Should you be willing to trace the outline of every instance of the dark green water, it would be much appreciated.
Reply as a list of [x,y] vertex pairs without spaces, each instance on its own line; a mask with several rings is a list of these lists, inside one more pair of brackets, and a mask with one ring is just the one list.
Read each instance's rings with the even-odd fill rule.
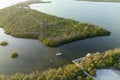
[[[61,66],[68,63],[71,63],[71,60],[81,57],[85,55],[89,52],[104,51],[109,49],[113,49],[119,47],[120,47],[120,3],[114,3],[94,2],[87,2],[71,0],[51,0],[52,2],[53,3],[40,4],[36,4],[30,5],[31,8],[40,11],[53,15],[55,15],[61,17],[73,19],[79,21],[91,23],[101,26],[106,29],[112,32],[111,36],[98,37],[84,40],[76,41],[69,44],[66,44],[62,46],[56,48],[52,48],[44,46],[44,45],[37,40],[27,39],[15,38],[5,34],[3,30],[1,28],[0,31],[0,41],[8,41],[9,43],[9,45],[5,47],[0,46],[0,73],[5,74],[12,74],[16,72],[28,73],[33,71],[34,70],[41,70],[49,68],[53,68]],[[19,57],[16,59],[11,59],[9,56],[12,51],[16,51],[19,53]],[[57,53],[60,52],[64,54],[61,56],[56,56],[55,54]],[[50,58],[52,61],[52,63],[50,63]]]

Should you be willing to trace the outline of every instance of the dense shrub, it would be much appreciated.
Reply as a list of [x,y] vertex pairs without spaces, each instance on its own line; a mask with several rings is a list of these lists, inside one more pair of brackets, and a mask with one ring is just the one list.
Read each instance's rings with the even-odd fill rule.
[[2,41],[4,42],[0,42],[0,45],[3,46],[7,46],[8,44],[8,42]]
[[120,49],[113,49],[115,50],[110,50],[106,51],[103,53],[101,53],[97,52],[97,53],[90,56],[86,56],[84,60],[79,63],[84,67],[84,69],[90,73],[91,75],[95,75],[96,71],[96,69],[110,67],[115,67],[116,69],[120,69]]
[[23,8],[26,6],[31,3],[40,2],[37,0],[31,0],[31,2],[25,2],[0,10],[0,26],[3,27],[6,33],[16,37],[27,38],[39,39],[41,42],[47,46],[49,46],[53,47],[58,46],[62,44],[68,43],[73,41],[78,40],[89,38],[97,36],[110,35],[110,32],[106,30],[101,28],[98,26],[86,23],[77,22],[77,21],[69,19],[66,19],[50,15],[40,12],[33,10],[29,8]]
[[[17,73],[14,75],[0,75],[0,80],[94,80],[84,74],[82,70],[80,68],[73,64],[69,64],[62,67],[57,68],[59,69],[50,69],[43,71],[42,72],[38,71],[28,74]],[[97,52],[96,54],[92,54],[91,56],[84,57],[86,58],[79,63],[84,67],[84,70],[88,71],[91,75],[95,75],[96,71],[96,69],[101,68],[111,67],[115,67],[115,69],[120,69],[120,49],[116,49],[112,50],[109,50],[102,53]],[[103,62],[104,64],[104,65],[100,63]],[[113,57],[114,58],[109,58],[109,57]]]
[[12,52],[10,55],[11,58],[17,58],[19,56],[17,52]]

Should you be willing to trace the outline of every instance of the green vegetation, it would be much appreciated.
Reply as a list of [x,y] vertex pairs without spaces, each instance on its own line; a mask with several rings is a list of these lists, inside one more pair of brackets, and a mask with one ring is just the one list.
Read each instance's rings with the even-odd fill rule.
[[105,68],[110,67],[114,67],[116,69],[120,69],[120,49],[116,49],[114,50],[110,50],[106,51],[103,53],[101,53],[97,52],[97,53],[87,57],[86,55],[85,59],[81,62],[80,63],[84,68],[84,69],[90,73],[91,75],[95,75],[96,71],[96,69]]
[[86,1],[99,2],[120,2],[120,0],[76,0],[79,1]]
[[115,68],[120,70],[120,60],[118,60],[115,64],[114,66]]
[[10,55],[11,59],[12,57],[13,59],[18,57],[19,56],[17,52],[12,52]]
[[[16,73],[15,75],[0,75],[0,80],[94,80],[84,74],[82,70],[75,65],[73,64],[69,64],[67,65],[66,65],[57,69],[49,69],[41,72],[37,71],[29,74]],[[96,74],[95,73],[95,70],[93,69],[103,68],[112,67],[116,68],[114,69],[119,69],[120,71],[120,68],[113,67],[117,65],[116,64],[119,66],[120,66],[120,48],[118,49],[110,50],[103,52],[99,53],[98,51],[96,54],[92,54],[91,56],[86,56],[84,60],[81,62],[80,63],[84,68],[86,70],[92,75]]]
[[78,80],[92,80],[92,79],[85,75],[84,74],[82,71],[83,70],[81,70],[73,64],[68,64],[70,65],[67,65],[63,67],[61,67],[57,69],[52,69],[46,70],[42,72],[37,71],[29,74],[25,74],[17,73],[14,75],[9,76],[7,75],[0,75],[0,80],[75,80],[73,79]]
[[8,44],[8,42],[2,41],[4,42],[0,42],[0,45],[3,46],[7,46]]
[[0,10],[0,27],[4,28],[4,29],[6,33],[11,35],[15,37],[25,38],[29,38],[38,39],[44,44],[47,46],[49,46],[53,47],[58,46],[62,44],[68,43],[73,41],[78,40],[89,38],[97,36],[110,35],[110,32],[97,26],[91,24],[78,22],[74,20],[61,18],[54,16],[49,15],[44,13],[33,10],[29,8],[25,8],[25,3],[28,5],[29,4],[31,4],[31,2],[24,2],[24,3],[16,4],[18,5],[13,6]]

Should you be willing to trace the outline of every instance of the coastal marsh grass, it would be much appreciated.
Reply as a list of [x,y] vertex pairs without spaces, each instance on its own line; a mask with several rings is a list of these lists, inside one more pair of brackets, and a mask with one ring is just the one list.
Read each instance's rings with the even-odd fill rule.
[[3,46],[7,46],[8,44],[8,42],[6,41],[2,41],[4,42],[0,42],[0,45]]
[[50,15],[40,12],[30,9],[25,9],[21,7],[18,6],[20,5],[16,5],[14,6],[13,6],[0,10],[0,25],[3,29],[4,27],[5,33],[6,33],[15,37],[26,38],[38,39],[40,41],[45,45],[47,46],[54,47],[64,44],[72,42],[78,40],[87,39],[85,38],[90,38],[98,36],[101,36],[110,35],[110,31],[108,31],[104,29],[99,27],[99,26],[87,23],[82,23],[74,20],[68,19],[66,19]]
[[15,52],[11,52],[10,57],[11,58],[15,59],[16,58],[20,55],[18,53],[14,51]]
[[[19,73],[13,74],[15,75],[0,75],[0,80],[94,80],[84,74],[82,70],[74,64],[66,64],[68,65],[64,65],[63,67],[60,67],[56,69],[50,69],[42,71],[35,71],[31,73],[27,74]],[[101,69],[103,68],[114,67],[112,68],[120,70],[120,67],[119,69],[113,66],[116,65],[120,65],[119,63],[120,57],[120,48],[119,48],[112,50],[108,50],[104,52],[97,52],[93,54],[90,56],[85,56],[84,60],[80,62],[82,63],[79,63],[85,68],[83,69],[87,71],[92,75],[94,74],[95,76],[96,72],[95,69]]]

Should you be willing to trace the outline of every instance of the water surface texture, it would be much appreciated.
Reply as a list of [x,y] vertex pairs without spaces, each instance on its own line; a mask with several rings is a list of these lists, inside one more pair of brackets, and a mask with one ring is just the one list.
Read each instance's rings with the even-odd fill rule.
[[31,8],[48,14],[55,15],[55,16],[67,18],[72,19],[83,22],[92,23],[96,25],[98,25],[112,32],[111,36],[104,37],[100,37],[78,41],[62,46],[59,48],[66,49],[74,51],[85,51],[89,52],[102,51],[108,49],[117,48],[115,47],[120,47],[120,28],[120,15],[119,17],[120,11],[120,3],[116,3],[108,2],[110,3],[104,2],[89,2],[85,1],[67,0],[50,0],[48,1],[52,1],[52,3],[40,4],[36,4],[30,5]]
[[93,80],[120,80],[120,74],[115,71],[107,69],[101,69],[97,70],[97,75],[96,73],[97,77]]
[[[5,34],[3,29],[0,29],[0,41],[8,41],[9,43],[9,45],[5,47],[0,46],[0,73],[5,74],[12,74],[16,72],[28,73],[33,71],[36,70],[41,70],[46,69],[51,67],[52,68],[58,67],[68,63],[71,63],[71,59],[72,60],[76,58],[81,57],[85,55],[89,52],[104,51],[108,49],[112,49],[120,46],[120,3],[115,3],[93,2],[89,2],[70,0],[51,0],[52,2],[53,3],[39,4],[34,4],[30,5],[31,8],[42,12],[60,17],[73,19],[79,21],[90,23],[101,26],[106,29],[112,32],[111,36],[98,37],[89,39],[76,41],[56,48],[52,48],[44,46],[42,43],[37,40],[29,39],[27,39],[15,38]],[[8,5],[4,6],[5,3],[6,5],[6,1],[0,0],[0,8],[7,7],[14,3],[10,3],[16,1],[21,1],[19,0],[7,0]],[[19,53],[19,57],[16,59],[11,59],[9,56],[12,51],[15,51]],[[56,52],[57,53],[60,52],[64,54],[61,56],[55,56]],[[51,63],[49,62],[52,61]]]
[[24,2],[25,1],[29,1],[27,0],[0,0],[0,9],[14,5],[17,3]]

